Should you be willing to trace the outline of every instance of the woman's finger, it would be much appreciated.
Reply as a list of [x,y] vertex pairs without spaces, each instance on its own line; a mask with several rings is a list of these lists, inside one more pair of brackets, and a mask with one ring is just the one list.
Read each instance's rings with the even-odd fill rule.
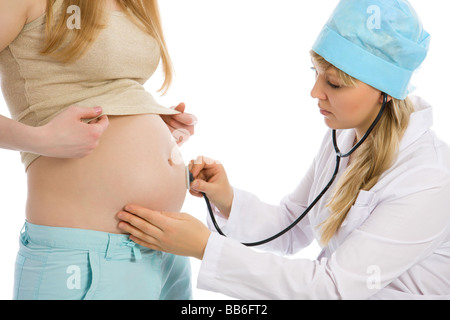
[[188,126],[194,126],[197,124],[198,120],[196,116],[192,114],[188,113],[181,113],[172,116],[172,119],[183,125]]
[[185,103],[182,102],[180,103],[175,107],[170,108],[173,109],[182,113],[184,113],[185,109]]
[[165,121],[167,126],[174,130],[178,129],[179,128],[183,126],[178,122],[178,121],[173,118],[173,116],[170,116],[172,117],[166,119],[166,121]]

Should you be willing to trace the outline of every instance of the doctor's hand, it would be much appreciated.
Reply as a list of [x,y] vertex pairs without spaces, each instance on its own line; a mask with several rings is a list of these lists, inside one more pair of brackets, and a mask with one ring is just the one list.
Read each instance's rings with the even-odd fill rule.
[[122,230],[130,234],[130,240],[140,245],[156,250],[183,256],[191,256],[201,260],[211,232],[203,223],[188,214],[163,212],[155,211],[135,205],[127,205],[123,211],[119,212],[117,216],[121,221],[118,226]]
[[219,210],[224,217],[228,218],[230,214],[234,195],[234,192],[232,187],[228,180],[224,167],[217,161],[206,157],[200,156],[196,160],[192,160],[189,165],[189,169],[195,179],[190,186],[190,192],[193,196],[202,197],[204,192],[208,198]]
[[161,117],[168,127],[176,141],[179,146],[180,146],[190,138],[194,133],[194,128],[197,122],[197,118],[193,115],[185,112],[185,103],[181,103],[173,109],[182,113],[174,115],[161,115]]

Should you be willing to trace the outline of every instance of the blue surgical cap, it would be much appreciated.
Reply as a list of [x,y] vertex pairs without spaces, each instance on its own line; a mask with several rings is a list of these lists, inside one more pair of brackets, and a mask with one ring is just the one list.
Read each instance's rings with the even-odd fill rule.
[[419,18],[412,6],[405,0],[341,0],[321,32],[312,49],[330,63],[339,69],[359,80],[393,97],[401,100],[405,99],[410,92],[410,82],[413,74],[426,58],[429,49],[430,35],[425,31]]

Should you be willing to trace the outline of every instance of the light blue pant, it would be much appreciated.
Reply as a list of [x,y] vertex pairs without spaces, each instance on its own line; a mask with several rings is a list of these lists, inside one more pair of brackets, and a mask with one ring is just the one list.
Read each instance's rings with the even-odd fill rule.
[[26,223],[20,237],[20,248],[17,256],[15,272],[14,299],[43,299],[47,300],[64,299],[76,300],[83,299],[98,299],[105,300],[116,299],[183,300],[192,299],[191,276],[190,264],[188,258],[173,255],[149,249],[138,245],[130,240],[127,235],[112,234],[89,230],[40,226]]

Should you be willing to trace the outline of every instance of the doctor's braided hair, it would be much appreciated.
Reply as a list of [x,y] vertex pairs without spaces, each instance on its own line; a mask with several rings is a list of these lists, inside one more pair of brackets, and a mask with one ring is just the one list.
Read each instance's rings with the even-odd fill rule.
[[[359,195],[360,190],[368,191],[377,183],[381,175],[392,166],[397,157],[399,144],[409,123],[410,116],[414,111],[414,107],[410,99],[400,100],[392,98],[388,103],[385,111],[380,121],[368,138],[354,154],[348,167],[337,182],[327,206],[330,211],[330,216],[323,222],[319,226],[322,232],[321,243],[325,246],[336,233]],[[347,86],[357,86],[357,80],[344,72],[336,68],[340,82]],[[312,59],[324,70],[335,67],[315,52],[311,51]]]

